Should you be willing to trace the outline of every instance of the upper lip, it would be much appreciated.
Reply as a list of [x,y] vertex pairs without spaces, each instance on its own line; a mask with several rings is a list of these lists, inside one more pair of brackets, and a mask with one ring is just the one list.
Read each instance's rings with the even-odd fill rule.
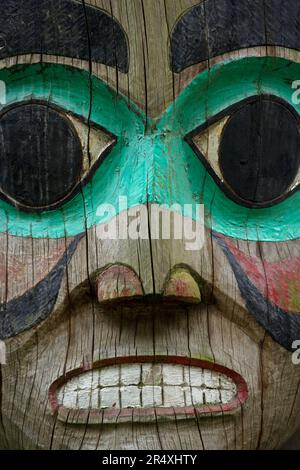
[[[49,402],[53,413],[58,414],[58,418],[66,423],[89,424],[131,420],[135,418],[138,420],[144,419],[151,420],[151,417],[155,419],[161,418],[164,419],[176,415],[176,419],[181,418],[189,418],[204,415],[218,415],[231,412],[240,408],[243,403],[247,400],[248,394],[247,384],[240,374],[228,368],[214,362],[181,356],[128,356],[105,359],[101,360],[88,367],[81,367],[69,371],[64,375],[60,377],[52,383],[49,389]],[[185,366],[197,367],[210,370],[221,374],[228,377],[234,382],[237,392],[233,400],[225,404],[222,403],[209,405],[176,407],[132,408],[119,408],[97,409],[86,408],[78,409],[70,409],[59,404],[58,397],[58,390],[69,381],[89,371],[119,364],[133,364],[135,363],[145,363],[174,364]]]

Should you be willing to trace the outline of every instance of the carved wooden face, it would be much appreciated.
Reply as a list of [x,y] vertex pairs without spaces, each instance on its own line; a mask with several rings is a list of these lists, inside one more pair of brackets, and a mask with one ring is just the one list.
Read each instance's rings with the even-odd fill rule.
[[[0,79],[5,91],[0,117],[0,336],[7,348],[7,364],[1,366],[1,399],[0,440],[2,448],[141,449],[247,449],[279,447],[300,425],[299,367],[292,360],[293,344],[300,339],[299,174],[299,106],[293,99],[292,83],[300,78],[298,21],[300,8],[297,2],[232,0],[112,0],[76,1],[64,0],[28,2],[7,1],[0,9],[2,38]],[[176,203],[177,219],[194,220],[199,230],[205,228],[204,246],[187,250],[187,239],[155,237],[151,213],[163,204],[165,218]],[[140,227],[140,236],[123,236],[130,223]],[[204,203],[204,217],[198,219],[193,207]],[[180,215],[178,208],[188,204],[192,212]],[[112,235],[118,222],[121,228],[115,240]],[[146,218],[139,216],[147,208]]]

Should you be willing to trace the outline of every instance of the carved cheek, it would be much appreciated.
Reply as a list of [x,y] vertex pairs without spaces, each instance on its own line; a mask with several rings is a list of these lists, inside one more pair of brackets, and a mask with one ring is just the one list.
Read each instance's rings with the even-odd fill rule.
[[13,299],[21,296],[45,278],[58,262],[74,238],[64,239],[35,239],[19,237],[12,237],[5,234],[0,234],[0,282],[1,290],[0,303],[8,302]]
[[[267,259],[262,259],[257,256],[250,256],[239,250],[231,243],[227,241],[227,246],[240,264],[248,278],[263,295],[266,299],[287,312],[296,313],[300,312],[300,258],[298,257],[279,260],[272,262]],[[273,247],[270,244],[270,253]]]

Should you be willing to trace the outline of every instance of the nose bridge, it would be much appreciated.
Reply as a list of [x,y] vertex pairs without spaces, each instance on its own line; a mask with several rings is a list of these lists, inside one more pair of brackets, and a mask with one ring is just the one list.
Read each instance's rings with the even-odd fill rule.
[[[189,162],[191,158],[188,148],[179,132],[168,121],[168,125],[152,122],[146,129],[141,127],[121,136],[113,152],[99,169],[99,177],[92,187],[94,203],[91,213],[96,213],[95,230],[91,229],[88,233],[90,247],[96,242],[99,257],[94,257],[92,249],[89,257],[90,273],[97,275],[109,265],[125,265],[132,269],[140,279],[142,287],[138,287],[134,278],[123,272],[121,278],[118,269],[113,271],[113,276],[103,278],[99,296],[105,301],[110,295],[122,298],[128,287],[128,295],[135,297],[140,295],[140,288],[145,296],[153,295],[182,298],[199,298],[194,281],[182,270],[171,278],[168,287],[166,281],[177,266],[184,265],[197,273],[201,273],[201,249],[197,248],[186,249],[187,238],[175,236],[175,216],[179,222],[179,229],[182,235],[185,230],[184,219],[194,220],[193,213],[187,214],[185,205],[196,207],[189,176]],[[109,224],[112,229],[107,233],[115,234],[114,224],[116,224],[116,238],[105,238],[103,227]],[[115,209],[112,216],[106,216],[106,205],[102,206],[107,200]],[[126,197],[126,206],[120,204],[120,198]],[[133,226],[135,231],[135,239],[129,232]],[[167,226],[167,237],[163,230]],[[194,226],[191,232],[195,234]],[[120,287],[123,282],[125,288]]]
[[[134,191],[138,191],[140,196],[138,205],[128,206],[128,227],[137,213],[145,212],[138,222],[139,226],[146,225],[139,230],[147,237],[117,241],[116,246],[116,251],[111,250],[111,258],[107,257],[107,263],[102,265],[105,270],[99,274],[96,283],[97,294],[99,302],[118,301],[142,297],[157,296],[187,303],[196,303],[201,301],[201,294],[198,281],[192,272],[200,272],[200,250],[187,251],[185,238],[174,238],[174,203],[179,189],[187,193],[187,202],[190,202],[188,177],[184,167],[184,150],[180,136],[174,134],[169,130],[159,130],[153,127],[144,133],[140,133],[129,142],[125,166],[122,170],[124,174],[131,169],[134,183],[128,186],[129,195]],[[179,211],[176,215],[179,221],[180,229],[184,230],[183,222],[184,214]],[[165,237],[162,227],[166,227],[170,230]],[[179,210],[185,197],[178,202]]]
[[133,173],[134,184],[127,187],[130,194],[132,190],[139,191],[140,200],[144,203],[154,203],[167,205],[171,205],[177,202],[176,198],[180,192],[182,197],[186,193],[188,203],[190,199],[190,192],[188,175],[182,139],[176,133],[169,129],[157,129],[154,125],[148,127],[143,134],[138,134],[129,144],[124,171]]
[[184,142],[181,136],[171,128],[154,128],[147,131],[143,139],[145,147],[145,156],[147,160],[147,202],[170,206],[175,203],[186,203],[191,202],[191,191],[188,172],[188,165],[185,153]]

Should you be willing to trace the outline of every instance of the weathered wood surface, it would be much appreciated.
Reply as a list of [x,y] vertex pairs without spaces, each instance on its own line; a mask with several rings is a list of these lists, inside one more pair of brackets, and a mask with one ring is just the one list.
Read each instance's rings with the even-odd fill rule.
[[[300,406],[300,368],[291,361],[291,340],[299,333],[299,239],[287,235],[285,240],[273,241],[281,230],[280,220],[270,241],[216,235],[206,226],[204,247],[196,252],[185,250],[185,240],[99,240],[96,226],[86,226],[83,232],[72,236],[62,227],[63,236],[49,237],[50,226],[43,226],[43,236],[22,236],[5,231],[0,234],[0,331],[7,348],[7,364],[0,368],[0,448],[24,449],[271,449],[281,447],[299,426]],[[8,0],[0,6],[3,21],[8,29],[3,30],[4,49],[0,51],[0,69],[5,70],[17,65],[41,63],[72,66],[102,80],[145,112],[149,123],[141,140],[156,132],[153,123],[197,75],[226,60],[253,57],[277,57],[299,64],[299,2],[272,1],[267,11],[261,9],[262,2],[225,0],[200,2],[197,11],[184,18],[182,14],[199,4],[199,0],[102,0],[39,2],[29,0],[26,12],[16,1]],[[196,405],[184,411],[177,403],[164,414],[152,408],[147,419],[135,407],[128,407],[124,416],[117,407],[111,415],[87,413],[83,418],[78,406],[64,413],[53,407],[53,395],[47,393],[52,384],[76,370],[86,371],[113,358],[153,357],[196,359],[218,364],[242,377],[248,388],[247,399],[235,410],[220,409],[218,414],[200,412]],[[95,96],[90,82],[90,102],[84,103],[86,131],[79,132],[80,125],[71,120],[80,137],[83,148],[82,177],[97,169],[96,155],[111,150],[114,142],[113,135],[94,130],[90,117]],[[40,209],[55,202],[55,188],[44,195],[39,192],[44,186],[37,173],[36,186],[28,179],[23,199],[19,200],[18,186],[12,184],[17,175],[7,176],[0,175],[1,190],[10,204]],[[53,189],[57,180],[58,201],[72,193],[74,179],[84,200],[85,194],[74,166],[74,174],[65,172],[64,168],[51,170]],[[164,185],[172,189],[178,184],[190,192],[191,186],[186,161],[181,162],[182,181],[174,181],[176,157],[180,159],[180,148],[177,155],[165,153],[168,169]],[[8,21],[18,12],[27,26],[20,32]],[[253,289],[245,292],[236,267],[245,271]],[[272,329],[269,325],[272,313],[284,318],[285,326]],[[116,195],[122,183],[117,171],[111,175]],[[211,42],[198,29],[209,22]],[[4,155],[9,159],[10,150],[1,141],[0,165]],[[256,311],[248,311],[260,294],[263,300]],[[193,197],[203,203],[204,183]],[[246,29],[239,26],[240,15],[250,19]],[[58,147],[55,157],[60,158],[59,132],[52,137]],[[10,228],[9,210],[0,214]],[[186,394],[193,385],[192,380],[182,385]],[[206,135],[207,147],[214,141],[209,130]],[[209,108],[209,85],[203,99]],[[147,180],[139,182],[144,192],[148,191]],[[32,30],[32,35],[25,41],[23,32]],[[298,166],[296,150],[288,146]],[[146,233],[154,233],[148,219]],[[170,44],[173,31],[180,35]],[[185,27],[190,31],[191,39],[185,35]],[[49,117],[45,121],[45,133],[49,124]],[[152,148],[146,158],[153,159]],[[51,95],[45,99],[51,107]],[[61,92],[66,94],[71,82]],[[43,26],[42,32],[38,29],[39,21]],[[170,406],[172,396],[165,402]],[[240,263],[234,266],[233,257]],[[205,118],[212,118],[206,110]]]

